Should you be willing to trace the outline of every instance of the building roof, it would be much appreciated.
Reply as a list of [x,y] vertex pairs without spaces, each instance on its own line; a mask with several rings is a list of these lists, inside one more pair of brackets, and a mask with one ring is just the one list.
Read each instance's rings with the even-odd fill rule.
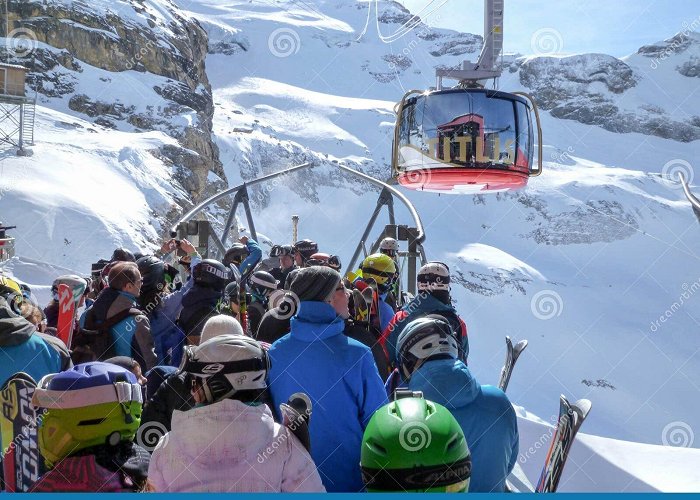
[[26,71],[29,71],[29,69],[23,66],[19,65],[15,65],[6,63],[1,63],[0,61],[0,68],[5,68],[18,69]]

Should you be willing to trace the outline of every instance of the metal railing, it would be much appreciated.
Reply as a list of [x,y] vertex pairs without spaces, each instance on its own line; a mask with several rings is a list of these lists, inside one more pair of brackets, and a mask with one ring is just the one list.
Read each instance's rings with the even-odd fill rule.
[[0,241],[0,262],[2,262],[11,259],[15,254],[15,238],[2,238]]
[[[382,189],[378,201],[354,253],[344,269],[353,270],[383,207],[387,207],[390,224],[385,226],[370,248],[370,252],[375,251],[383,237],[388,236],[408,242],[408,250],[405,254],[409,262],[407,273],[408,292],[414,293],[418,262],[422,264],[427,262],[423,246],[426,236],[421,219],[412,203],[400,192],[395,188],[370,176],[343,165],[336,165],[340,170],[360,178]],[[248,187],[272,181],[279,177],[299,172],[317,166],[312,163],[306,163],[248,181],[209,197],[185,213],[171,229],[171,235],[186,234],[185,226],[209,206],[230,196],[234,197],[233,202],[220,234],[213,230],[208,231],[208,238],[212,241],[216,254],[223,256],[226,250],[227,240],[234,224],[238,207],[243,205],[251,236],[257,240],[257,234],[253,217],[249,202]],[[394,199],[398,199],[407,209],[413,222],[412,226],[396,224],[394,209]]]

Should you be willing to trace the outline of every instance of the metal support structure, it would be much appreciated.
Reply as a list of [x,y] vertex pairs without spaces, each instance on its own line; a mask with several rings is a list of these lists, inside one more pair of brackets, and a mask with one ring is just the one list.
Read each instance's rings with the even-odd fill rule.
[[244,183],[240,189],[235,194],[233,201],[221,239],[221,242],[225,245],[232,226],[234,222],[237,209],[240,203],[243,205],[245,211],[248,224],[253,239],[257,240],[257,233],[255,229],[254,223],[249,204],[249,197],[247,187],[248,186]]
[[[354,252],[346,269],[350,270],[354,269],[360,255],[372,229],[380,213],[383,206],[393,203],[390,193],[385,189],[383,189],[377,201],[377,203],[358,244]],[[370,253],[373,252],[373,247],[370,247]]]
[[[377,204],[355,252],[346,269],[353,270],[362,249],[383,207],[387,207],[390,224],[383,229],[382,235],[391,236],[400,241],[407,241],[409,262],[408,279],[408,292],[415,293],[415,280],[418,262],[423,264],[427,261],[422,244],[426,238],[421,219],[412,203],[400,192],[393,187],[366,174],[357,171],[343,165],[336,165],[339,169],[382,188]],[[194,217],[202,212],[206,207],[227,197],[233,195],[232,207],[228,214],[221,238],[212,230],[208,233],[208,239],[214,242],[217,253],[224,254],[226,241],[235,218],[235,213],[239,204],[243,204],[252,237],[257,236],[248,196],[248,187],[315,166],[309,162],[252,180],[221,192],[208,198],[184,214],[170,231],[175,237],[183,224],[195,222]],[[396,225],[394,204],[396,198],[407,208],[415,226]],[[374,249],[378,246],[381,237],[375,244]]]
[[31,99],[26,97],[6,95],[0,95],[0,143],[4,143],[17,148],[20,155],[26,154],[25,145],[34,145],[34,122],[36,98]]
[[15,254],[15,239],[7,235],[6,231],[17,228],[14,226],[4,226],[2,222],[0,222],[0,262],[2,262],[11,259]]
[[437,90],[442,90],[442,78],[459,80],[461,84],[472,87],[481,86],[480,81],[497,78],[501,75],[501,71],[497,66],[498,57],[501,53],[503,45],[504,0],[484,0],[484,43],[479,58],[477,62],[463,61],[461,69],[440,69],[436,70]]
[[686,197],[691,204],[694,212],[700,223],[700,201],[690,190],[686,180],[682,172],[678,172],[678,176],[682,186],[684,192]]

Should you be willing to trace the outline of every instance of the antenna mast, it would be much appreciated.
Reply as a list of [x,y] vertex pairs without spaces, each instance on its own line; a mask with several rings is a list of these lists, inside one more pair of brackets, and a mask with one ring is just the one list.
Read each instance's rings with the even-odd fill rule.
[[503,36],[504,0],[484,0],[484,43],[479,58],[477,62],[463,61],[461,69],[440,69],[436,70],[437,84],[437,90],[442,90],[442,78],[459,80],[460,84],[470,87],[484,87],[479,81],[499,77],[502,71],[495,66],[503,47]]

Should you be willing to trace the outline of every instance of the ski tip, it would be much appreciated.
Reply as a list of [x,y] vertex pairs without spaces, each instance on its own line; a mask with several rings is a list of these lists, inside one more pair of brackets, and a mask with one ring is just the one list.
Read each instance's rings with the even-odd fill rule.
[[560,397],[560,415],[566,413],[568,413],[571,409],[571,405],[565,395],[561,394]]
[[526,348],[528,344],[528,340],[524,339],[518,342],[515,347],[516,347],[516,349],[524,350]]
[[516,356],[516,357],[520,355],[526,348],[528,344],[528,340],[521,340],[515,345],[513,349]]
[[510,337],[508,336],[506,336],[505,339],[506,343],[509,348],[513,346],[512,341]]
[[571,408],[579,414],[581,420],[585,419],[592,407],[592,402],[587,399],[580,399],[573,404]]
[[37,385],[37,383],[28,373],[24,372],[17,372],[7,379],[0,389],[4,389],[9,386],[10,383],[15,380],[19,380],[27,382],[34,385]]

